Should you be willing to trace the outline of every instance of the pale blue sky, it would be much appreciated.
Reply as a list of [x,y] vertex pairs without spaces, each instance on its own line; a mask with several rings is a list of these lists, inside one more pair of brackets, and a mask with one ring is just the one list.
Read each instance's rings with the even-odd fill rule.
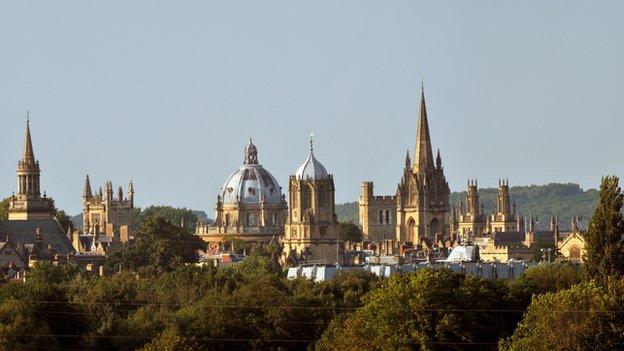
[[478,178],[480,186],[494,186],[500,177],[509,178],[512,185],[557,182],[578,182],[584,187],[596,187],[602,174],[612,173],[624,176],[622,157],[624,54],[624,1],[224,1],[79,1],[2,1],[0,7],[0,145],[0,193],[8,195],[15,190],[15,166],[21,152],[26,110],[30,110],[35,151],[43,169],[42,185],[68,213],[79,212],[84,174],[90,174],[95,185],[111,179],[115,186],[135,180],[138,205],[168,204],[206,210],[211,214],[217,192],[228,175],[243,162],[243,147],[251,135],[258,147],[260,161],[286,189],[288,177],[306,157],[308,133],[316,134],[316,155],[335,176],[337,202],[357,201],[362,180],[375,180],[377,194],[394,194],[401,172],[405,150],[414,146],[420,79],[424,76],[433,145],[441,150],[448,181],[453,190],[464,190],[467,178]]

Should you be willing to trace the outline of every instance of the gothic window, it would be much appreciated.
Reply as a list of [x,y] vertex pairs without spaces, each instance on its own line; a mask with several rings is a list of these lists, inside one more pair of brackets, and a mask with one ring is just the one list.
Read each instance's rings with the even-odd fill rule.
[[385,223],[388,224],[390,223],[390,210],[386,210],[385,213],[385,221],[386,219]]
[[379,224],[383,224],[383,210],[379,210],[379,215],[378,222]]
[[322,186],[319,188],[318,195],[318,205],[320,208],[324,208],[327,201],[327,194],[326,190],[324,186]]
[[252,227],[256,226],[257,225],[256,218],[255,214],[251,213],[250,213],[248,214],[247,215],[247,226]]
[[581,257],[581,251],[579,247],[577,246],[572,246],[569,250],[569,256],[570,260],[575,261],[580,261]]
[[311,190],[309,186],[303,186],[301,193],[302,199],[302,210],[306,210],[311,208],[312,201],[311,196]]
[[278,225],[277,220],[277,215],[274,213],[272,213],[271,216],[271,222],[273,226],[274,226]]
[[231,222],[231,218],[230,214],[226,214],[225,217],[225,226],[228,227],[229,227]]

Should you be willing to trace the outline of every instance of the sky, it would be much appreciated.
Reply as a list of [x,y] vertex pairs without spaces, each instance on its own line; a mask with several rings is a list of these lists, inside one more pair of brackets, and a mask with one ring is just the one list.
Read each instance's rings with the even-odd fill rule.
[[0,194],[9,195],[16,189],[15,168],[22,151],[26,114],[29,110],[34,147],[42,169],[42,188],[56,200],[57,206],[73,214],[80,212],[83,181],[87,173],[95,187],[110,179],[115,187],[135,182],[137,206],[164,204],[211,211],[223,181],[243,163],[243,149],[251,136],[258,148],[260,161],[287,190],[288,178],[307,157],[309,133],[315,134],[315,155],[334,176],[337,202],[357,201],[362,181],[374,181],[377,195],[395,194],[407,148],[413,153],[421,80],[424,84],[433,146],[441,151],[446,176],[452,190],[464,190],[467,179],[477,178],[481,187],[495,186],[500,178],[509,178],[511,186],[573,181],[585,188],[597,188],[602,174],[624,175],[622,155],[624,56],[624,2],[618,1],[333,1],[24,1],[0,1]]

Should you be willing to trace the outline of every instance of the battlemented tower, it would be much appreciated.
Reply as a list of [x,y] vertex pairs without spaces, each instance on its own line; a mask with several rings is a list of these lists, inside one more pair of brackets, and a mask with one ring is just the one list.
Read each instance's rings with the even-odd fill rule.
[[119,241],[123,243],[127,242],[130,236],[129,232],[133,222],[134,210],[134,198],[135,192],[133,183],[131,181],[128,186],[127,197],[124,197],[122,186],[118,188],[116,196],[114,196],[112,182],[106,181],[104,185],[104,191],[100,188],[99,192],[94,195],[92,190],[89,175],[87,175],[84,182],[82,202],[83,206],[83,234],[97,236],[104,235],[112,241]]

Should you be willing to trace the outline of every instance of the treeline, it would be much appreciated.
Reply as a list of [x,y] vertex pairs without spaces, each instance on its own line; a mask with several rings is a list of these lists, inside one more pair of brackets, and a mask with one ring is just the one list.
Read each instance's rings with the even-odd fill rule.
[[272,246],[257,250],[243,262],[219,268],[197,265],[196,249],[204,245],[191,232],[160,216],[144,218],[135,234],[135,244],[107,259],[105,277],[84,272],[71,265],[56,266],[42,262],[29,272],[25,282],[11,281],[0,285],[0,350],[53,349],[127,350],[493,350],[624,349],[624,241],[624,218],[621,212],[624,200],[616,177],[606,177],[601,185],[599,201],[585,237],[587,251],[583,267],[562,262],[534,267],[515,280],[503,281],[486,280],[445,270],[427,270],[381,279],[367,272],[345,272],[328,281],[315,283],[304,279],[288,280],[276,260],[282,249]]
[[[513,186],[509,189],[512,201],[516,203],[518,213],[527,216],[534,215],[540,218],[549,218],[553,215],[557,215],[560,219],[569,218],[578,215],[584,218],[590,218],[592,214],[598,198],[598,191],[594,189],[583,190],[578,184],[569,183],[565,184],[552,183],[545,185]],[[336,212],[340,221],[359,223],[359,211],[357,202],[336,205]],[[480,201],[483,203],[485,212],[490,213],[496,200],[498,188],[484,188],[479,190]],[[466,191],[450,193],[450,204],[459,207],[460,201],[466,197]]]

